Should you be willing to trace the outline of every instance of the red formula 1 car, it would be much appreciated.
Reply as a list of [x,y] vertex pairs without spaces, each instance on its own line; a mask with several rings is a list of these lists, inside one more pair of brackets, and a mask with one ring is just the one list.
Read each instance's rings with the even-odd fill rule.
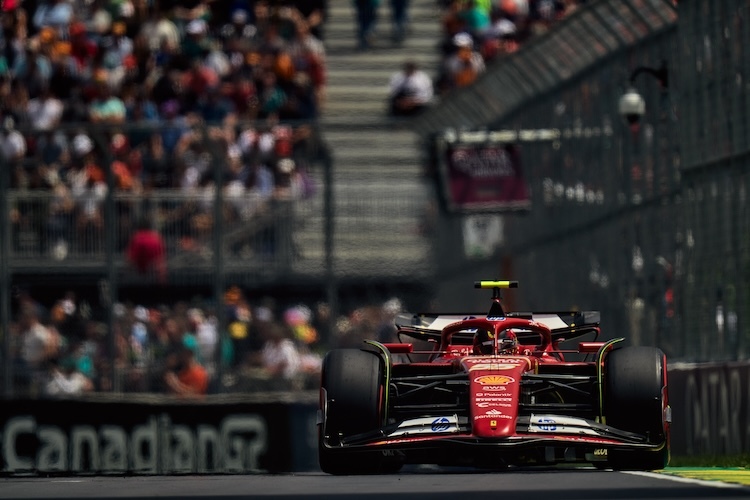
[[[668,463],[671,411],[668,402],[666,357],[660,349],[649,347],[623,347],[622,339],[599,341],[599,312],[528,313],[503,311],[500,289],[517,287],[517,281],[480,281],[474,287],[493,290],[492,305],[486,315],[400,315],[396,321],[400,342],[387,344],[367,340],[360,349],[332,349],[324,358],[319,411],[319,462],[324,473],[349,474],[398,471],[404,464],[430,464],[498,468],[510,465],[548,465],[566,463],[591,463],[602,468],[641,470],[661,469]],[[575,349],[561,348],[575,338]],[[587,333],[592,341],[581,341]]]

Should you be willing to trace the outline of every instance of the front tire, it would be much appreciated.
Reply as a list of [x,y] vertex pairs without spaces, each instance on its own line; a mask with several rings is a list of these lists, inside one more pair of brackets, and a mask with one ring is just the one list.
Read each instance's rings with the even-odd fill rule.
[[[383,425],[384,368],[382,359],[374,353],[357,349],[339,349],[328,352],[323,362],[321,385],[321,400],[324,417],[319,429],[318,453],[321,470],[330,474],[357,474],[397,470],[392,462],[386,463],[380,453],[352,452],[336,448],[342,438],[377,429]],[[334,447],[326,446],[326,441]]]
[[666,406],[666,359],[664,353],[655,347],[624,347],[614,351],[607,356],[605,363],[604,411],[607,424],[615,428],[647,436],[649,443],[664,445],[658,450],[609,450],[608,461],[611,467],[618,470],[653,470],[662,469],[667,465],[669,458],[668,430],[664,414]]

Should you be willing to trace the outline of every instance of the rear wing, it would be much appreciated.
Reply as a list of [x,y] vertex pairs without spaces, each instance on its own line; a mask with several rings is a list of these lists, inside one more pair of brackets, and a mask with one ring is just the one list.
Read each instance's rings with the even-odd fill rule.
[[[588,333],[597,333],[600,322],[600,311],[567,311],[565,312],[509,312],[504,316],[531,320],[541,324],[550,329],[553,341],[559,341],[572,339]],[[450,324],[458,321],[475,318],[500,319],[489,316],[485,313],[471,314],[411,314],[405,313],[398,315],[395,319],[395,324],[399,332],[419,339],[440,341],[442,330]]]

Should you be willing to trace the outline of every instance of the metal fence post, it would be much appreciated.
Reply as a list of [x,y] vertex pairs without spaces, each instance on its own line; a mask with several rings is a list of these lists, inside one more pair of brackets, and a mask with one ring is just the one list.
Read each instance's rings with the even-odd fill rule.
[[[330,311],[326,332],[330,335],[334,330],[339,311],[337,278],[334,266],[334,239],[335,223],[333,178],[334,162],[332,155],[327,145],[323,145],[322,164],[324,171],[323,177],[324,181],[323,191],[324,201],[324,229],[325,233],[324,240],[325,280],[326,298]],[[332,338],[322,338],[323,344],[330,345]]]
[[207,141],[211,155],[215,186],[214,197],[214,223],[212,243],[213,247],[213,264],[215,273],[213,279],[214,288],[213,292],[216,305],[216,311],[218,338],[218,347],[216,353],[216,374],[217,386],[221,392],[221,383],[224,372],[223,347],[227,334],[226,327],[226,317],[224,303],[225,276],[223,239],[224,221],[223,207],[224,201],[222,186],[224,177],[223,172],[224,165],[219,159],[219,145],[216,140],[210,140],[207,129],[203,127],[203,140]]
[[10,323],[10,271],[9,261],[10,257],[10,225],[9,221],[10,213],[8,190],[9,192],[9,164],[0,154],[0,334],[2,338],[2,349],[3,375],[3,384],[5,397],[10,398],[13,394],[13,378]]

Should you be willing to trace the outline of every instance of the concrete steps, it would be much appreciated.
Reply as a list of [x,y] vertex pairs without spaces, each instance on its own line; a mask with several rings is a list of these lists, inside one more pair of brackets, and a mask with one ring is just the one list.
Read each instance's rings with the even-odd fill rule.
[[[400,70],[407,58],[414,60],[432,76],[436,76],[440,58],[439,46],[441,31],[439,11],[435,0],[412,0],[409,11],[411,21],[408,37],[399,45],[391,40],[389,2],[382,1],[373,48],[365,51],[357,50],[355,13],[350,0],[332,0],[329,4],[329,16],[325,31],[327,81],[326,102],[320,120],[322,134],[333,156],[335,231],[334,241],[337,269],[368,269],[373,273],[397,267],[404,272],[424,273],[430,250],[429,242],[419,231],[432,190],[423,176],[422,153],[417,136],[409,129],[408,122],[387,116],[388,85],[391,75]],[[320,256],[324,249],[324,215],[321,198],[309,205],[303,224],[295,233],[295,242],[305,256]]]

